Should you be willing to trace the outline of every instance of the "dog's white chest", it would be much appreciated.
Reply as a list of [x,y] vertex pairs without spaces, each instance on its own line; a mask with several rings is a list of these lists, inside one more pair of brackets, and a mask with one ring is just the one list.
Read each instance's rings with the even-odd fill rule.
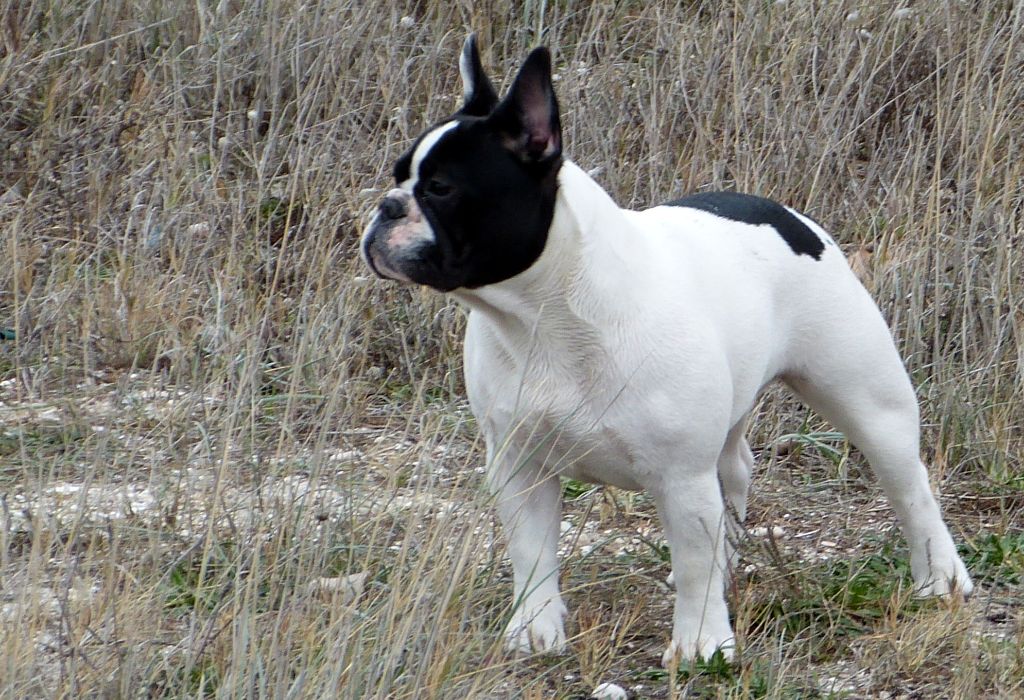
[[466,343],[466,382],[472,409],[491,444],[524,447],[548,470],[572,478],[633,489],[643,488],[644,476],[634,458],[637,424],[643,410],[633,399],[629,379],[620,359],[596,338],[573,337],[554,353],[542,343],[505,343],[496,334],[496,329],[471,314]]

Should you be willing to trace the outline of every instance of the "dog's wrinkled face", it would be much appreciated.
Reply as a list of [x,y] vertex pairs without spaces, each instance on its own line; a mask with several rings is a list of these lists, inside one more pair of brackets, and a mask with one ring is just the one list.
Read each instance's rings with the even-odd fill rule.
[[425,285],[445,292],[460,288],[474,288],[503,281],[525,271],[543,252],[554,210],[561,153],[561,138],[558,111],[550,76],[550,57],[545,49],[536,49],[526,60],[505,99],[500,104],[483,70],[474,38],[469,37],[459,62],[464,86],[464,105],[452,118],[427,130],[395,164],[394,175],[397,187],[388,192],[364,234],[361,247],[366,263],[381,277]]

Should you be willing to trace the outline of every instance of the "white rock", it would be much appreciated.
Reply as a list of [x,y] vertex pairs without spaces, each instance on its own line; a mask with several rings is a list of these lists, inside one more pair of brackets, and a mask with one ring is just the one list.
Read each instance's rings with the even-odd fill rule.
[[350,462],[358,460],[362,458],[362,454],[357,450],[345,450],[343,451],[335,452],[328,455],[327,460],[330,462]]
[[62,420],[60,409],[53,407],[44,409],[36,414],[36,419],[41,422],[56,423],[60,423]]
[[627,692],[621,686],[611,683],[601,683],[592,691],[591,698],[597,700],[626,700],[628,696]]
[[186,234],[191,237],[205,237],[209,235],[211,228],[209,222],[200,222],[188,226],[186,230]]
[[322,577],[315,579],[308,584],[308,591],[312,594],[328,594],[339,597],[342,605],[350,603],[357,599],[362,593],[370,572],[364,572],[338,577]]

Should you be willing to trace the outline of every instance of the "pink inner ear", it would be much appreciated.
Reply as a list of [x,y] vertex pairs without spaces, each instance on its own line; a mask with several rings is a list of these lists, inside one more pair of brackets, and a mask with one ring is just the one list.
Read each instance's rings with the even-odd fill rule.
[[554,153],[557,147],[555,135],[546,127],[542,130],[535,131],[531,129],[526,147],[528,152],[539,157],[545,157]]
[[546,94],[541,90],[532,90],[524,97],[523,104],[524,108],[523,121],[524,130],[526,134],[526,147],[528,152],[541,157],[549,155],[557,149],[557,143],[558,135],[552,131],[551,124],[550,103]]
[[527,148],[531,153],[546,154],[554,150],[554,135],[551,128],[551,102],[548,94],[541,84],[536,80],[522,81],[520,95],[523,124],[527,137]]

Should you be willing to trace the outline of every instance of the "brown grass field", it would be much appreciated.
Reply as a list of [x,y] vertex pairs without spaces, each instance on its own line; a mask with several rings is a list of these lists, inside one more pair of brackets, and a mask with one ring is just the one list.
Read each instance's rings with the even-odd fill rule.
[[[638,698],[1024,698],[1024,4],[1002,0],[885,2],[800,0],[540,2],[360,2],[0,0],[0,522],[0,698],[586,698],[599,682],[616,682]],[[732,666],[713,661],[665,672],[658,663],[670,633],[667,551],[648,497],[566,480],[564,557],[571,651],[565,656],[512,659],[501,648],[500,632],[511,611],[510,572],[481,479],[481,452],[460,377],[463,312],[440,295],[370,279],[356,255],[360,227],[389,181],[391,163],[427,124],[452,112],[461,96],[456,55],[468,30],[477,30],[491,75],[502,85],[534,44],[553,47],[567,153],[626,206],[642,207],[702,188],[734,188],[775,198],[807,211],[835,234],[890,322],[922,402],[924,448],[936,491],[980,589],[966,605],[916,600],[910,595],[906,550],[892,515],[858,452],[780,390],[765,394],[749,435],[759,462],[741,563],[730,593],[741,654]]]

